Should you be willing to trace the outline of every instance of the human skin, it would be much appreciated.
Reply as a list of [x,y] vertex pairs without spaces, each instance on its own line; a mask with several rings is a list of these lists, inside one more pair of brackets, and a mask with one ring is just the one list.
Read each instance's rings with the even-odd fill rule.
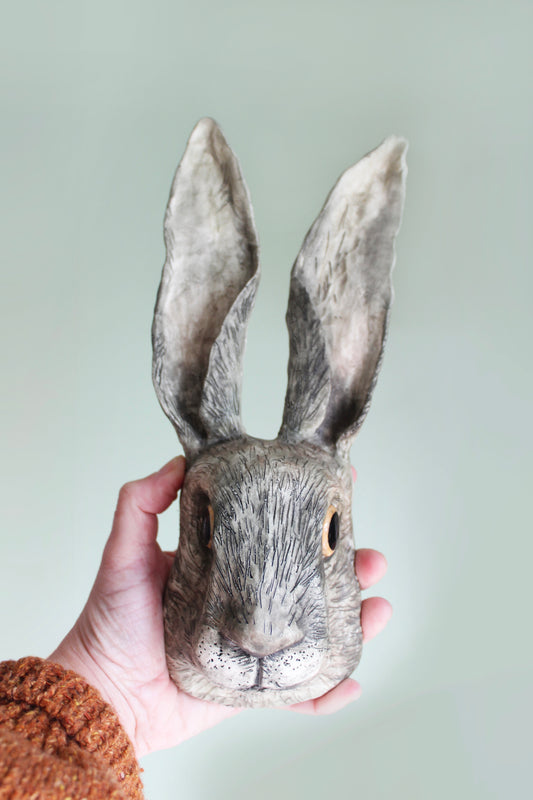
[[[166,662],[163,627],[162,597],[175,553],[163,552],[157,542],[158,516],[174,502],[182,485],[185,472],[185,458],[177,457],[148,477],[125,484],[120,491],[111,532],[103,553],[101,564],[88,600],[76,623],[49,659],[83,676],[116,711],[123,726],[133,743],[138,757],[154,751],[171,747],[237,713],[237,709],[197,699],[180,690],[170,679]],[[361,689],[357,681],[346,679],[321,697],[291,706],[294,711],[310,714],[329,714],[341,709],[359,697]],[[368,641],[384,628],[392,613],[391,605],[381,596],[364,599],[361,608],[361,622],[364,641]],[[361,549],[356,552],[354,568],[362,590],[371,587],[384,576],[387,566],[384,556],[376,550]]]

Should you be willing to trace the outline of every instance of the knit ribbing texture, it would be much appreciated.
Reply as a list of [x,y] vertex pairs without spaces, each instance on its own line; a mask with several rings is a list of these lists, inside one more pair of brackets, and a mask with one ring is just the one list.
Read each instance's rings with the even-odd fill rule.
[[0,800],[108,800],[142,800],[143,796],[139,765],[136,760],[133,746],[121,725],[115,712],[81,676],[54,663],[33,657],[0,663]]

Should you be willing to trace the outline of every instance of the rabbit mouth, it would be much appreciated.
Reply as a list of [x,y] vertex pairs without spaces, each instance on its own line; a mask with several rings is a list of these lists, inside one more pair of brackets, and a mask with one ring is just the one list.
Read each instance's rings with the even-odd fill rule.
[[[294,682],[295,676],[294,672],[289,671],[287,674],[278,674],[272,669],[271,665],[267,663],[265,672],[264,658],[258,659],[256,682],[253,686],[245,687],[239,687],[240,691],[252,693],[256,692],[261,693],[268,693],[274,691],[279,692],[290,691],[298,688],[312,680],[319,674],[322,657],[316,668],[312,672],[308,672],[303,678]],[[288,677],[293,681],[288,683]]]
[[326,652],[325,642],[313,642],[304,638],[292,645],[264,655],[247,652],[212,628],[205,627],[196,647],[197,665],[202,675],[217,686],[244,692],[254,692],[283,691],[293,689],[312,680],[320,671]]

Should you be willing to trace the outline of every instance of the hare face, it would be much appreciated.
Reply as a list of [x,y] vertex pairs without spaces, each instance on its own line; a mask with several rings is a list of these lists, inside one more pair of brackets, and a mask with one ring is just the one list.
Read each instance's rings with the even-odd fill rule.
[[351,477],[347,464],[309,444],[291,445],[279,442],[248,439],[243,442],[219,445],[202,454],[189,470],[182,493],[179,548],[167,588],[165,615],[168,661],[173,679],[185,690],[211,700],[238,706],[277,705],[305,700],[330,689],[355,668],[361,652],[360,595],[353,568],[354,553],[351,520]]
[[305,239],[292,269],[287,319],[290,343],[287,392],[281,429],[275,441],[248,438],[241,424],[240,395],[246,328],[259,280],[258,248],[250,200],[237,160],[213,120],[201,120],[193,131],[173,182],[165,219],[166,257],[153,320],[153,381],[161,406],[175,427],[189,464],[181,501],[181,531],[177,555],[169,578],[164,605],[166,650],[170,674],[183,689],[196,696],[234,705],[280,705],[318,696],[342,680],[357,664],[361,651],[360,596],[355,574],[351,526],[349,448],[366,415],[382,356],[392,292],[391,272],[404,195],[406,142],[392,136],[340,177]]

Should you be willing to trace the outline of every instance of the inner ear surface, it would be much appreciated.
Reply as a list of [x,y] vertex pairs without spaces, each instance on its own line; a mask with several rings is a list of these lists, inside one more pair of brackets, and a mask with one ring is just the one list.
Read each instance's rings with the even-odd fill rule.
[[[223,330],[225,321],[241,294],[258,273],[258,246],[249,195],[237,160],[215,122],[207,119],[200,121],[193,131],[173,182],[165,218],[165,239],[167,254],[155,309],[153,328],[153,375],[155,388],[164,411],[174,424],[188,457],[196,454],[207,441],[225,437],[228,432],[216,429],[228,409],[233,422],[229,425],[232,435],[240,429],[240,395],[239,372],[244,340],[242,335],[227,343],[226,355],[230,354],[234,364],[220,367],[227,379],[216,397],[216,411],[201,415],[200,410],[213,347]],[[245,327],[248,317],[242,313],[237,320]],[[228,354],[233,343],[234,351]]]
[[330,193],[323,208],[308,232],[293,267],[287,320],[290,337],[289,380],[282,432],[285,438],[302,438],[346,451],[365,417],[381,360],[392,294],[391,274],[394,263],[394,240],[399,227],[403,204],[406,170],[405,159],[406,141],[392,136],[342,175]]

